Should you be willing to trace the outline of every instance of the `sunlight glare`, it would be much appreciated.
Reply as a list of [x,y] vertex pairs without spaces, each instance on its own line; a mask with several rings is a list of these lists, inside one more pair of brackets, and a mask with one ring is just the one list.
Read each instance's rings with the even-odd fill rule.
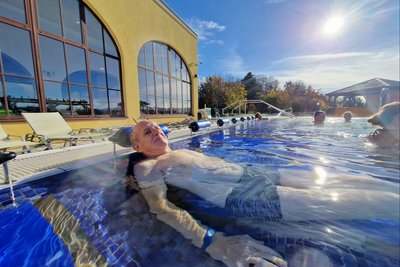
[[339,194],[337,192],[333,192],[332,191],[331,196],[332,201],[336,201],[334,202],[338,201]]
[[329,18],[325,24],[323,30],[324,33],[328,35],[334,35],[338,33],[343,28],[344,24],[344,18],[340,16],[334,16],[330,18]]
[[325,183],[327,176],[327,172],[321,167],[316,167],[315,170],[316,174],[317,172],[318,177],[315,181],[316,184],[319,185],[323,185]]

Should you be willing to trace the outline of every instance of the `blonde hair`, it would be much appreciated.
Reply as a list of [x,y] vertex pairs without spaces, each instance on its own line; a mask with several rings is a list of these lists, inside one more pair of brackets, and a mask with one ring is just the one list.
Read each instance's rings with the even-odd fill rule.
[[385,127],[387,127],[392,122],[395,117],[400,115],[400,102],[392,102],[381,107],[379,111],[368,119],[368,122],[373,124],[374,125],[379,125]]

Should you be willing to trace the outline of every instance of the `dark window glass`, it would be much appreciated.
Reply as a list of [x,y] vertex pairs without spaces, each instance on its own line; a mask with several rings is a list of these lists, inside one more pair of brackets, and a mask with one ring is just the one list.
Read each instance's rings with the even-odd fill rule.
[[[11,74],[24,76],[33,77],[34,75],[31,44],[30,39],[30,35],[28,31],[24,30],[2,23],[0,23],[0,46],[1,58],[5,75],[6,74]],[[4,38],[5,35],[8,38]]]
[[156,96],[159,97],[163,97],[163,85],[162,76],[159,74],[157,74],[155,75],[156,79]]
[[168,75],[168,71],[169,67],[168,62],[168,47],[166,45],[162,45],[162,57],[163,73],[164,73]]
[[145,45],[145,55],[146,67],[153,69],[153,44],[154,43],[150,42]]
[[178,54],[176,54],[175,60],[176,74],[179,79],[181,79],[182,78],[181,73],[181,60]]
[[[0,0],[0,15],[8,24],[0,22],[0,60],[1,64],[0,77],[4,82],[0,84],[0,117],[17,115],[23,112],[40,112],[40,106],[45,105],[45,111],[57,111],[65,115],[71,116],[105,114],[113,116],[123,116],[123,102],[121,89],[119,53],[114,41],[101,23],[81,0]],[[43,85],[43,96],[39,94],[36,87],[38,83]],[[33,61],[34,57],[40,62],[41,66],[34,68],[37,63]],[[154,99],[155,89],[153,80],[152,87],[152,94]],[[5,102],[8,98],[9,109],[5,110]],[[87,36],[83,38],[82,34],[85,27]],[[35,19],[27,19],[27,13]],[[89,94],[93,96],[93,102],[90,102]],[[32,23],[37,17],[37,25]],[[38,75],[37,71],[43,71],[42,75]],[[39,42],[32,43],[33,38]],[[38,82],[37,77],[44,78]],[[147,80],[143,82],[146,89]],[[22,22],[27,26],[19,26]],[[83,15],[80,10],[85,10]],[[88,41],[83,44],[83,39]],[[92,113],[93,108],[97,109]],[[77,43],[82,45],[73,45]]]
[[43,78],[49,80],[64,82],[66,82],[66,67],[64,58],[64,54],[63,43],[60,42],[53,39],[42,36],[40,36],[40,47],[42,68]]
[[109,96],[110,108],[111,116],[122,116],[122,102],[121,91],[109,90]]
[[164,96],[164,108],[165,114],[169,114],[171,113],[170,104],[170,100],[169,98],[165,98]]
[[182,98],[182,92],[181,81],[176,80],[176,86],[177,98],[180,99]]
[[70,92],[72,107],[72,114],[75,115],[90,115],[91,110],[90,109],[89,95],[88,91],[88,87],[84,86],[70,85]]
[[188,100],[187,97],[186,83],[182,82],[181,84],[182,88],[182,97],[183,101],[187,101]]
[[164,98],[168,98],[170,97],[170,93],[169,78],[165,76],[161,77],[163,78],[164,94]]
[[104,60],[104,56],[91,52],[89,53],[90,63],[90,68],[91,80],[92,86],[106,88],[106,78]]
[[155,92],[154,79],[154,72],[148,71],[146,71],[146,76],[147,90],[147,94],[150,95],[155,96]]
[[177,82],[175,79],[171,78],[171,97],[173,98],[177,98],[176,82]]
[[84,84],[87,85],[87,73],[85,57],[85,52],[83,49],[70,45],[66,45],[67,61],[68,64],[69,80],[70,83]]
[[7,98],[9,110],[9,115],[15,115],[20,114],[23,112],[39,112],[38,98],[36,91],[35,80],[26,78],[5,76],[5,85],[7,93]]
[[176,90],[178,95],[178,98],[181,98],[186,100],[184,95],[183,93],[182,86],[182,82],[180,81],[179,80],[176,86]]
[[187,81],[188,83],[189,79],[188,76],[188,72],[186,67],[183,63],[182,70],[182,80]]
[[187,90],[190,88],[190,81],[185,82],[187,72],[187,68],[179,55],[171,48],[161,43],[155,42],[147,42],[140,50],[138,57],[138,65],[141,66],[145,65],[146,71],[140,67],[138,68],[141,109],[141,113],[152,114],[174,114],[191,111],[187,107],[187,102],[191,97]]
[[146,81],[145,70],[140,68],[138,70],[139,86],[139,90],[140,94],[147,95],[146,85]]
[[65,83],[53,82],[46,81],[44,84],[45,94],[46,101],[47,100],[67,101],[69,101],[68,87],[63,85],[67,85]]
[[96,115],[109,115],[108,104],[107,90],[103,89],[93,89],[93,97],[94,111]]
[[44,84],[45,95],[46,99],[46,107],[48,112],[54,112],[58,111],[62,114],[71,115],[69,97],[67,84],[63,83],[53,82],[46,81]]
[[148,99],[149,106],[148,104],[148,110],[149,114],[156,114],[156,107],[155,100],[155,96],[148,96],[147,100]]
[[61,36],[61,21],[60,14],[59,1],[49,0],[37,0],[38,13],[39,21],[39,28],[45,31]]
[[182,99],[178,98],[177,101],[177,109],[178,113],[183,113],[182,104]]
[[145,51],[144,46],[142,46],[139,52],[138,61],[138,65],[145,66]]
[[119,61],[109,57],[106,57],[107,75],[107,80],[108,88],[110,88],[120,90],[120,83],[119,72],[120,74],[119,67]]
[[188,115],[191,111],[191,101],[187,101],[187,108],[186,112]]
[[118,55],[116,47],[109,34],[104,30],[104,34],[105,50],[106,53],[117,57]]
[[22,23],[26,23],[25,9],[24,4],[24,0],[1,0],[0,3],[0,16],[2,16]]
[[147,100],[147,95],[144,95],[140,94],[140,109],[141,113],[143,113],[147,114],[148,112],[148,106],[149,104]]
[[97,20],[91,12],[86,8],[85,7],[86,24],[88,39],[88,43],[89,47],[97,50],[103,52],[104,50],[103,46],[102,27],[98,20]]
[[171,98],[171,110],[172,114],[177,114],[177,99],[175,98]]
[[164,114],[164,107],[163,98],[161,97],[157,97],[157,113],[160,114]]
[[170,50],[170,64],[171,72],[170,70],[171,76],[176,77],[175,59],[176,53],[172,50]]
[[184,83],[186,87],[186,91],[187,99],[186,100],[190,101],[191,99],[191,97],[190,84],[186,83]]
[[162,45],[159,43],[155,43],[155,69],[160,72],[164,71],[163,70],[162,61]]
[[63,25],[64,35],[66,38],[74,40],[78,42],[82,43],[81,24],[79,8],[79,2],[76,0],[62,0],[62,13]]
[[2,83],[0,83],[0,116],[6,116],[7,114],[7,112],[5,108],[5,103],[4,99],[3,88]]

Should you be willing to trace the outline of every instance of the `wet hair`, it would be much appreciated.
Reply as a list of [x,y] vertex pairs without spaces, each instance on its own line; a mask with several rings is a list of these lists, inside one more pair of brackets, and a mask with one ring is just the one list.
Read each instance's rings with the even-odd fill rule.
[[147,159],[147,155],[146,157],[143,153],[137,152],[135,152],[129,155],[129,160],[128,167],[126,171],[126,175],[129,176],[135,176],[135,171],[134,169],[136,164],[137,164],[141,161]]
[[400,116],[400,102],[392,102],[381,107],[379,111],[368,119],[367,121],[372,124],[375,125],[379,125],[385,128],[391,124],[393,120],[396,116]]

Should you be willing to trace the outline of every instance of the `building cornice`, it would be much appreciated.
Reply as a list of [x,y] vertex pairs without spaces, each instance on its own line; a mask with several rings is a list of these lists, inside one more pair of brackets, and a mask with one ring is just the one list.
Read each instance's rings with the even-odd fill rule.
[[195,33],[193,29],[180,17],[163,1],[161,0],[153,0],[154,2],[164,10],[165,10],[168,15],[177,22],[184,28],[194,37],[197,39],[198,37],[197,33]]

